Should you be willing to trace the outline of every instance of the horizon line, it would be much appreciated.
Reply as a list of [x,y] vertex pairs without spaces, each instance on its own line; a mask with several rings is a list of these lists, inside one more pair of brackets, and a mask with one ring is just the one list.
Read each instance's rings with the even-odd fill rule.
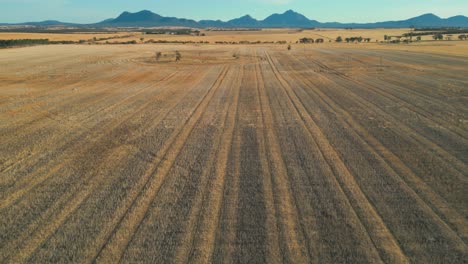
[[256,18],[249,14],[246,14],[226,20],[220,19],[198,19],[168,15],[162,15],[151,10],[147,9],[143,9],[138,11],[129,11],[125,10],[117,14],[117,16],[108,18],[100,19],[94,22],[80,22],[60,21],[62,20],[52,18],[35,21],[11,22],[0,22],[0,24],[10,24],[12,25],[30,23],[37,23],[49,21],[57,21],[63,23],[81,25],[95,24],[107,20],[114,19],[118,17],[125,12],[133,14],[141,12],[146,11],[159,15],[163,17],[168,17],[182,19],[192,20],[197,22],[204,21],[220,21],[225,22],[247,16],[249,16],[258,21],[262,21],[271,16],[271,15],[288,13],[286,12],[291,11],[300,14],[310,20],[314,20],[321,23],[329,23],[352,24],[367,24],[385,22],[403,21],[409,19],[421,16],[428,15],[433,15],[438,17],[442,19],[448,19],[454,17],[460,16],[467,17],[466,15],[459,14],[446,17],[442,17],[436,14],[431,12],[418,15],[404,19],[400,19],[386,20],[370,22],[351,22],[329,21],[321,21],[314,19],[312,19],[305,15],[299,12],[292,9],[289,9],[281,13],[281,12],[272,13],[263,19]]

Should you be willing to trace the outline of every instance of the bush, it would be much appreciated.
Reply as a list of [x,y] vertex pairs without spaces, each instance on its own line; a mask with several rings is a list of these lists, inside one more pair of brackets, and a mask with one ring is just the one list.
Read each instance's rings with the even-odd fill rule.
[[349,43],[350,42],[361,42],[363,41],[370,42],[371,38],[362,38],[360,35],[359,37],[355,37],[347,38],[344,40]]
[[343,40],[341,36],[339,36],[336,38],[336,42],[342,42]]
[[433,39],[436,40],[443,40],[444,36],[442,35],[444,34],[438,33],[434,35],[433,34]]
[[303,38],[298,41],[301,43],[314,43],[314,39],[310,38]]

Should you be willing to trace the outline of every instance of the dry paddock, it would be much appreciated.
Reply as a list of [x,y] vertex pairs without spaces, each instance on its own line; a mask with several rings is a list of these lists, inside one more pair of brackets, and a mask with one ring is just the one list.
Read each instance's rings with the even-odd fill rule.
[[[296,46],[290,51],[281,46],[90,46],[58,45],[0,50],[0,263],[7,263],[141,263],[416,263],[466,263],[468,256],[468,119],[468,56],[354,46]],[[172,62],[174,50],[182,52],[182,62]],[[153,58],[157,50],[164,53],[160,62]]]

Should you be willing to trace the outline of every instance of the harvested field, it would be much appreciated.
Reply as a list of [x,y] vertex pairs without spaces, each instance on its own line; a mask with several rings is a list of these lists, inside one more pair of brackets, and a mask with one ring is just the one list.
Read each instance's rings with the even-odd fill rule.
[[[56,45],[0,50],[0,263],[292,263],[466,263],[468,256],[468,61],[466,46],[456,49],[459,53],[407,50],[350,44],[325,46],[297,45],[289,52],[284,46],[170,45]],[[172,55],[179,50],[183,60],[174,63]],[[162,52],[162,59],[156,61],[154,52]]]

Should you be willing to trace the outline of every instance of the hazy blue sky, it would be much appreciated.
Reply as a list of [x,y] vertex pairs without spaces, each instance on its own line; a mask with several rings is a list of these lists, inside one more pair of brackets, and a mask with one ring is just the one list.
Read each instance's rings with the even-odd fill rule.
[[249,14],[258,19],[262,19],[273,13],[282,13],[288,9],[292,9],[305,15],[310,18],[324,22],[372,22],[396,19],[394,20],[404,19],[425,13],[434,13],[439,16],[446,17],[457,15],[468,15],[468,0],[353,0],[207,0],[63,0],[0,0],[0,22],[14,22],[37,21],[49,19],[54,19],[69,22],[89,23],[115,17],[123,11],[138,11],[146,9],[165,16],[173,16],[194,19],[218,19],[227,20]]

